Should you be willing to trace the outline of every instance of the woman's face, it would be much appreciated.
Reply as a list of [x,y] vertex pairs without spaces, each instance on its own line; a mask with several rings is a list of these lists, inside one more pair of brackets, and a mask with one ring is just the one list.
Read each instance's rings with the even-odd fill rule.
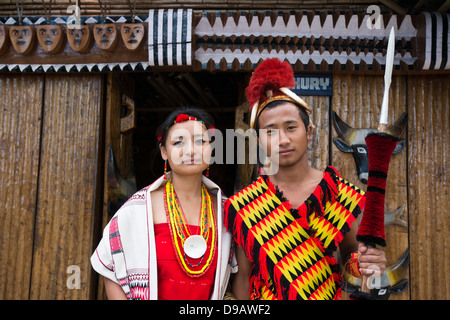
[[201,174],[209,165],[211,157],[211,146],[208,133],[205,126],[199,121],[190,120],[175,124],[169,129],[166,139],[166,145],[160,147],[163,160],[168,160],[172,172],[181,175],[186,175]]

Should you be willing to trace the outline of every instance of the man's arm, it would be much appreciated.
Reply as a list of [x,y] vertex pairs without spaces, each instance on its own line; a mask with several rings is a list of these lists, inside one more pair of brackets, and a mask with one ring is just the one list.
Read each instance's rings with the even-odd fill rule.
[[241,300],[249,300],[249,276],[251,269],[251,262],[246,258],[245,253],[242,248],[236,245],[236,251],[235,251],[238,267],[238,272],[234,276],[232,286],[232,292],[236,299]]
[[376,248],[368,248],[362,243],[356,242],[356,236],[358,229],[360,217],[354,221],[350,230],[345,234],[344,238],[339,247],[342,260],[344,265],[348,260],[352,252],[358,252],[358,259],[360,271],[363,275],[368,276],[373,275],[376,271],[380,270],[380,275],[382,275],[386,267],[387,262],[384,251],[380,249]]
[[356,236],[358,229],[360,218],[359,216],[355,221],[353,221],[351,228],[345,235],[342,241],[339,246],[340,255],[343,263],[345,266],[345,264],[348,260],[353,252],[357,252],[358,248],[358,243],[356,240]]

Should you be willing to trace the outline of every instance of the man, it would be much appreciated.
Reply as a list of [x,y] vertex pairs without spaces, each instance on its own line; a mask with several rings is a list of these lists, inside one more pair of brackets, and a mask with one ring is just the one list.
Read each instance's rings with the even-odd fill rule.
[[[338,250],[343,262],[347,263],[354,252],[358,252],[359,269],[363,275],[371,276],[376,272],[382,275],[386,262],[384,252],[375,248],[369,248],[357,242],[358,217],[364,207],[365,200],[364,192],[342,178],[332,166],[322,172],[309,166],[307,156],[307,147],[310,141],[313,128],[309,118],[311,110],[307,104],[287,88],[294,86],[293,72],[290,64],[274,59],[267,59],[256,68],[246,92],[251,109],[250,126],[259,132],[258,141],[263,150],[267,150],[267,156],[278,170],[263,174],[257,180],[228,199],[225,205],[225,219],[237,245],[236,252],[238,271],[232,282],[232,291],[237,299],[337,299],[341,297],[340,284],[340,268],[338,262]],[[350,259],[352,264],[358,263]]]

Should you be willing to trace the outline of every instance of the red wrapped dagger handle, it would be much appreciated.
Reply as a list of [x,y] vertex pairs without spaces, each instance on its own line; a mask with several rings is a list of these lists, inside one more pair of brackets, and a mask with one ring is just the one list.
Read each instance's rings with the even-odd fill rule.
[[390,159],[398,141],[397,137],[381,132],[377,132],[368,134],[365,140],[367,145],[369,162],[369,170],[366,197],[366,201],[362,219],[357,234],[357,240],[369,244],[377,244],[382,246],[386,246],[385,238],[384,217],[385,191]]
[[[386,246],[385,236],[384,217],[385,193],[390,159],[399,139],[396,137],[383,132],[376,132],[368,134],[365,140],[367,145],[369,162],[369,170],[366,197],[366,201],[362,219],[356,237],[358,241],[365,243],[367,247],[374,247],[377,245]],[[362,277],[361,292],[369,292],[367,284],[367,277]]]

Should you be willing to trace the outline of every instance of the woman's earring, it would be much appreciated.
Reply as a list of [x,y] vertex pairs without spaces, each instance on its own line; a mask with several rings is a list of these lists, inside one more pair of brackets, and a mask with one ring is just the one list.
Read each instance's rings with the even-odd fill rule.
[[167,160],[165,160],[164,169],[164,178],[166,181],[167,177]]
[[208,168],[206,170],[206,177],[209,177],[209,171],[210,169],[208,165]]

